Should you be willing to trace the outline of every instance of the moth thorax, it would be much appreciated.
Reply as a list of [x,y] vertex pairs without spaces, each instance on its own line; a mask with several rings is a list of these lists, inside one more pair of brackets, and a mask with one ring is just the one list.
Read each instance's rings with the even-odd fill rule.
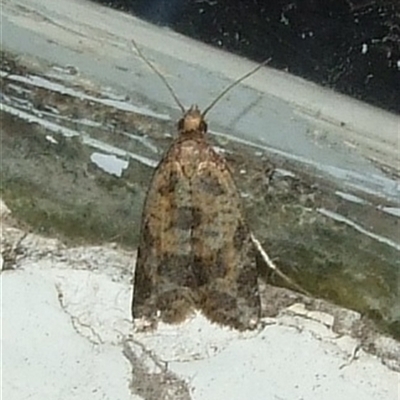
[[178,124],[178,129],[181,133],[190,132],[197,132],[206,133],[207,129],[207,125],[204,120],[203,116],[196,105],[192,107],[187,111],[185,113],[181,119]]

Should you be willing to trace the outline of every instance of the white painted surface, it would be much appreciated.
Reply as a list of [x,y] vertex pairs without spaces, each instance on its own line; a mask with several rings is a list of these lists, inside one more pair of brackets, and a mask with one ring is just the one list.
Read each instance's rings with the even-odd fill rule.
[[61,309],[56,288],[57,281],[52,275],[32,270],[2,273],[2,364],[3,374],[2,398],[10,400],[28,399],[32,400],[55,399],[66,400],[99,399],[120,400],[133,398],[130,393],[129,384],[130,365],[122,354],[121,349],[108,343],[97,345],[76,332],[71,317]]
[[[21,243],[25,255],[17,260],[17,270],[2,271],[2,336],[3,398],[12,400],[29,399],[80,399],[141,399],[130,390],[132,376],[139,374],[148,380],[147,389],[157,391],[160,380],[154,379],[164,373],[186,383],[192,399],[200,400],[295,399],[318,400],[356,399],[371,400],[398,400],[400,374],[386,367],[379,358],[360,350],[354,353],[360,342],[348,336],[336,334],[332,329],[334,316],[320,311],[309,311],[300,303],[283,310],[277,317],[264,319],[265,326],[256,332],[239,333],[210,323],[201,315],[197,315],[180,325],[174,326],[160,324],[155,332],[134,332],[130,312],[132,289],[130,281],[134,255],[108,246],[66,248],[55,240],[28,235]],[[400,353],[400,346],[393,343],[389,353],[394,355]],[[127,345],[133,358],[123,356]],[[4,229],[3,238],[11,231]],[[165,398],[175,399],[175,394]]]
[[397,388],[395,376],[385,376],[385,367],[379,366],[369,357],[364,355],[348,367],[340,368],[346,360],[344,352],[334,344],[335,340],[321,340],[312,332],[306,330],[301,333],[294,328],[279,325],[269,326],[256,338],[234,342],[215,357],[186,363],[170,363],[170,369],[191,381],[193,399],[206,399],[210,400],[229,399],[245,400],[282,399],[333,400],[343,399],[384,400],[397,400]]
[[91,161],[97,165],[101,169],[108,173],[116,176],[121,177],[124,170],[128,167],[129,163],[128,161],[120,159],[114,155],[103,154],[101,153],[95,152],[91,154]]

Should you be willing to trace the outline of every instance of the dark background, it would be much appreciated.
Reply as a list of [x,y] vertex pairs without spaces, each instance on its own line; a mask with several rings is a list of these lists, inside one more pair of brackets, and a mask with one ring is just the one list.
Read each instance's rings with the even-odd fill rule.
[[139,17],[159,25],[167,26],[176,31],[202,41],[257,61],[272,57],[271,66],[300,76],[385,109],[400,113],[400,0],[219,0],[115,0],[111,2],[106,0],[93,0],[112,7],[130,12]]

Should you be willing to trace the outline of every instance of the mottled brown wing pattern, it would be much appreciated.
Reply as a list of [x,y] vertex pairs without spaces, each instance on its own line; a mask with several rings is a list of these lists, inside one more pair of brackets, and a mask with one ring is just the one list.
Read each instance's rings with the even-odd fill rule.
[[191,242],[191,232],[192,218],[191,211],[190,182],[183,176],[180,164],[172,155],[175,148],[171,148],[155,171],[145,202],[142,219],[141,234],[136,265],[134,283],[135,287],[132,308],[133,317],[143,317],[154,321],[159,311],[164,322],[182,321],[197,302],[192,298],[193,292],[190,288],[195,287],[194,276],[192,269],[193,257]]
[[211,320],[243,330],[255,327],[259,319],[260,309],[254,246],[243,216],[241,200],[230,171],[225,161],[205,140],[206,124],[197,110],[190,109],[180,123],[180,136],[172,145],[155,171],[145,203],[142,221],[141,236],[136,267],[132,311],[134,318],[144,318],[154,321],[159,317],[166,322],[181,322],[195,309],[199,309]]
[[257,279],[257,269],[255,259],[255,251],[248,227],[243,217],[241,200],[230,171],[224,159],[214,152],[211,146],[206,145],[201,153],[197,173],[191,179],[193,209],[198,209],[201,216],[201,223],[194,229],[192,239],[195,269],[197,273],[201,274],[203,285],[199,288],[202,302],[199,307],[211,320],[233,326],[238,329],[245,329],[256,325],[259,319],[260,307]]

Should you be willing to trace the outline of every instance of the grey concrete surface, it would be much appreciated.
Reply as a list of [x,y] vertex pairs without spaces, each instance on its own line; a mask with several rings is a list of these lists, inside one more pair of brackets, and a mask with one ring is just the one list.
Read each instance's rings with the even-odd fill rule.
[[[198,103],[203,108],[229,83],[253,67],[253,63],[235,56],[216,50],[170,31],[150,25],[131,16],[86,1],[16,0],[3,0],[1,21],[2,47],[22,57],[32,57],[49,65],[72,66],[77,69],[80,76],[113,88],[136,103],[149,105],[155,109],[170,113],[173,119],[179,115],[176,106],[162,83],[131,49],[130,39],[134,38],[148,57],[155,63],[171,84],[184,104]],[[377,163],[399,172],[400,121],[399,117],[322,88],[293,76],[266,67],[234,90],[211,111],[208,118],[211,130],[224,132],[234,138],[250,141],[289,158],[294,158],[314,167],[333,178],[369,191],[380,193],[394,199],[400,199],[400,190],[395,181],[383,174]]]

